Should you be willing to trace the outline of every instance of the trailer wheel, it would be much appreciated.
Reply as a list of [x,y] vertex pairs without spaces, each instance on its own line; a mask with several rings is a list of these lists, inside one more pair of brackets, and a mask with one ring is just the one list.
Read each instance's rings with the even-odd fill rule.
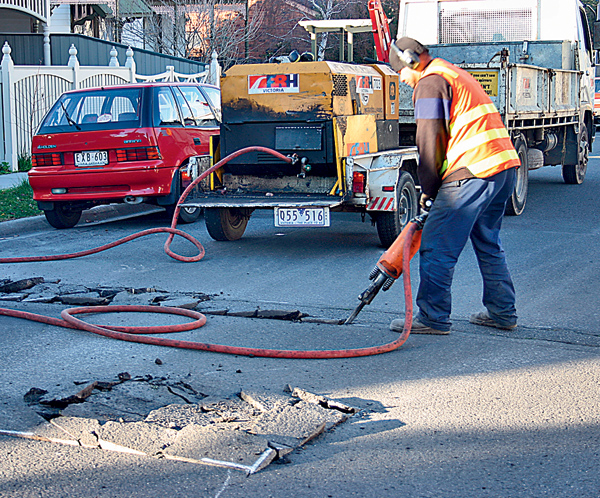
[[251,211],[246,209],[232,208],[205,208],[205,221],[208,232],[211,237],[218,241],[232,241],[240,239],[243,235],[247,226]]
[[524,210],[527,198],[528,190],[528,168],[527,147],[525,141],[521,139],[517,139],[515,142],[515,146],[521,165],[517,170],[515,186],[513,191],[507,203],[505,214],[517,216],[521,214]]
[[396,189],[397,201],[397,210],[393,212],[382,212],[377,215],[376,225],[378,234],[381,244],[387,248],[394,242],[402,230],[408,223],[412,219],[418,214],[418,201],[415,184],[411,175],[406,172],[402,172]]
[[563,165],[562,170],[563,181],[568,184],[579,184],[583,183],[587,169],[589,157],[589,137],[586,125],[582,123],[580,127],[580,131],[578,139],[578,143],[577,164],[571,165]]
[[82,213],[82,209],[71,209],[67,203],[62,203],[56,202],[53,209],[44,211],[44,214],[49,224],[56,229],[65,229],[74,227],[80,220]]

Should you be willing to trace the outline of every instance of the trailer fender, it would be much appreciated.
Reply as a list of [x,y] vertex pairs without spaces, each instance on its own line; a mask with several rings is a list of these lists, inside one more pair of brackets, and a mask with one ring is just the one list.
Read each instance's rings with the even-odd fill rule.
[[[415,147],[409,147],[405,149],[400,149],[374,154],[369,154],[355,157],[351,160],[347,171],[348,179],[350,185],[354,171],[360,171],[366,174],[366,211],[393,212],[397,210],[398,188],[400,173],[407,168],[411,174],[417,162],[417,152]],[[410,163],[411,167],[405,168]]]

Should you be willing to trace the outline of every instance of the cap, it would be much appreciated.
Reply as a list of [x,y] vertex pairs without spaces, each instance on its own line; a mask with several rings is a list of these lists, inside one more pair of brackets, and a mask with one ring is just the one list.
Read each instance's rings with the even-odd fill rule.
[[414,67],[418,62],[418,58],[413,56],[414,53],[418,56],[424,53],[429,53],[427,48],[415,39],[407,37],[403,37],[392,43],[390,54],[390,62],[393,68],[398,71],[405,67]]
[[419,55],[426,52],[428,53],[428,49],[415,39],[407,37],[403,37],[395,41],[396,46],[402,51],[409,49],[413,51]]

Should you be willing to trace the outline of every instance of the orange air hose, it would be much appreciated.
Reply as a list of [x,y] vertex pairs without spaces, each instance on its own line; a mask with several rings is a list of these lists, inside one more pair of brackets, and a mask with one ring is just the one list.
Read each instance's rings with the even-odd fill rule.
[[[403,331],[397,339],[387,344],[362,348],[331,350],[282,350],[221,345],[148,336],[150,334],[180,332],[199,328],[206,323],[206,317],[199,312],[178,308],[151,306],[100,306],[71,308],[62,311],[60,319],[22,311],[0,308],[0,315],[26,319],[57,326],[87,331],[110,338],[139,343],[246,356],[297,359],[319,359],[360,357],[380,354],[395,350],[404,344],[410,335],[413,311],[410,275],[411,242],[418,227],[417,223],[411,222],[406,233],[407,242],[403,248],[403,282],[405,298],[405,322]],[[171,257],[179,261],[192,262],[201,260],[205,253],[203,246],[192,236],[175,228],[180,209],[178,205],[174,213],[171,226],[145,230],[94,249],[63,255],[28,257],[0,258],[0,263],[12,263],[46,261],[69,259],[97,253],[143,236],[155,233],[170,233],[165,245],[165,252]],[[146,312],[181,315],[195,320],[184,324],[148,327],[103,326],[94,325],[74,317],[73,315],[100,312]],[[290,163],[290,158],[270,149],[256,146],[242,149],[231,154],[218,162],[193,181],[185,190],[177,203],[182,203],[193,188],[204,178],[230,160],[250,151],[261,151],[270,153]],[[194,244],[200,253],[192,258],[175,254],[170,249],[170,245],[175,235],[180,235]]]

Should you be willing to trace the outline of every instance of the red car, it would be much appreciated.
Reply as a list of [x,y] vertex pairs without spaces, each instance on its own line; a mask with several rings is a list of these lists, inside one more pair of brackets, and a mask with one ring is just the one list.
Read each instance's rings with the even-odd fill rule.
[[[29,181],[39,208],[43,210],[48,221],[55,228],[71,228],[78,223],[83,210],[101,204],[124,202],[135,204],[146,202],[165,207],[171,215],[181,193],[190,180],[186,170],[191,157],[209,156],[209,137],[219,133],[220,108],[220,90],[212,85],[184,83],[149,83],[80,90],[64,93],[44,118],[32,143],[32,168],[29,173]],[[192,207],[180,210],[179,222],[190,223],[197,220],[201,209]]]

